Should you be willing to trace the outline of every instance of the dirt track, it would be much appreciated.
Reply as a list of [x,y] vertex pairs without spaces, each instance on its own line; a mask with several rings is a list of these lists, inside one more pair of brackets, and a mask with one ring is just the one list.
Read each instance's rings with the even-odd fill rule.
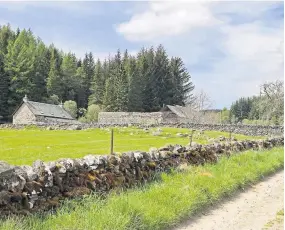
[[222,202],[215,207],[207,210],[198,216],[193,217],[176,228],[175,230],[258,230],[263,229],[268,222],[276,217],[276,213],[283,208],[284,194],[284,171],[282,170],[274,175],[244,191]]

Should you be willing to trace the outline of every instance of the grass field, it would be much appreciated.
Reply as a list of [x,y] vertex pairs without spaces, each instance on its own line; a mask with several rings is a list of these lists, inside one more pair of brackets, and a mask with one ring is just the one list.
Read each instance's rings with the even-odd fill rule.
[[131,230],[140,229],[147,229],[151,230],[160,229],[167,229],[202,208],[217,201],[226,196],[231,194],[239,188],[243,188],[248,184],[256,182],[266,175],[282,168],[284,163],[284,147],[280,147],[269,150],[256,152],[250,151],[234,155],[229,158],[223,158],[217,164],[188,168],[190,169],[182,173],[162,174],[162,180],[148,185],[147,187],[130,190],[119,195],[111,193],[107,199],[103,200],[95,196],[88,196],[80,200],[68,201],[55,215],[48,215],[45,217],[33,216],[22,218],[13,218],[0,222],[0,230],[7,230],[17,229],[22,230],[53,230],[62,229],[77,230],[84,229],[112,230],[127,229]]
[[[110,151],[110,129],[107,128],[103,129],[94,129],[73,131],[69,130],[58,130],[30,129],[16,130],[0,129],[0,159],[12,164],[19,164],[17,165],[29,164],[38,159],[46,161],[56,160],[60,158],[75,158],[82,157],[88,154],[108,154]],[[163,128],[160,135],[154,137],[153,132],[157,132],[157,128],[150,129],[149,131],[133,127],[127,128],[114,128],[114,152],[120,152],[138,150],[148,151],[150,147],[161,147],[167,144],[181,144],[185,145],[189,143],[189,137],[178,137],[176,133],[189,133],[189,129],[175,128]],[[228,137],[230,134],[216,131],[205,131],[203,135],[198,135],[197,131],[192,141],[203,144],[208,143],[209,139],[221,136]],[[240,140],[245,139],[259,139],[262,137],[249,137],[242,135],[232,135]]]

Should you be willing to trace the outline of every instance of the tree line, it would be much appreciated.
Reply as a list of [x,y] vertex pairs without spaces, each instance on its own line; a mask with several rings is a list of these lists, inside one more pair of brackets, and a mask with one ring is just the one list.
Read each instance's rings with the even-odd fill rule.
[[134,56],[129,54],[127,50],[122,53],[119,49],[114,56],[110,56],[104,60],[95,59],[92,52],[86,53],[83,59],[78,58],[71,52],[65,53],[53,45],[46,45],[41,39],[36,37],[30,29],[12,30],[9,25],[0,26],[0,116],[8,119],[16,108],[21,102],[26,93],[29,99],[34,101],[57,104],[63,101],[75,101],[79,111],[85,111],[91,105],[95,105],[106,111],[133,111],[150,112],[160,110],[164,104],[172,104],[183,105],[193,98],[193,91],[194,87],[189,73],[180,57],[170,57],[162,45],[157,47],[143,48]]
[[231,105],[230,112],[230,119],[235,122],[241,122],[245,120],[258,121],[266,121],[271,123],[269,124],[283,124],[284,120],[284,82],[277,79],[276,81],[265,83],[260,86],[260,96],[244,97],[240,98]]

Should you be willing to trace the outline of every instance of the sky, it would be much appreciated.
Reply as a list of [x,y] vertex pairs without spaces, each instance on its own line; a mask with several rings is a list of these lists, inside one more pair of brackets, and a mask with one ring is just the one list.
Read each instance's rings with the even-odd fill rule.
[[177,56],[182,58],[195,86],[196,93],[202,90],[212,99],[214,108],[229,107],[233,101],[243,96],[259,95],[259,87],[262,83],[284,78],[284,3],[271,1],[184,1],[174,0],[172,1],[152,1],[148,2],[130,1],[120,2],[116,1],[86,2],[75,1],[47,2],[40,1],[34,2],[14,1],[0,2],[0,25],[8,23],[14,28],[29,28],[47,44],[52,44],[66,52],[70,51],[83,58],[86,52],[93,52],[96,58],[104,58],[115,53],[119,49],[123,50],[128,49],[129,53],[135,54],[143,47],[163,45],[170,56]]

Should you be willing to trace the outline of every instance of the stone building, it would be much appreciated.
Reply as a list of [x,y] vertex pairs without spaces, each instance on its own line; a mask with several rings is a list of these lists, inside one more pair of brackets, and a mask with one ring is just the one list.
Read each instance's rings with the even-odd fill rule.
[[13,124],[46,124],[65,123],[76,124],[79,122],[75,119],[64,109],[62,104],[58,105],[42,103],[31,101],[30,102],[25,94],[25,96],[22,102],[13,114]]
[[190,114],[185,107],[174,105],[176,106],[166,105],[158,112],[100,112],[98,116],[98,123],[105,124],[145,124],[149,125],[154,124],[169,123],[167,124],[183,123],[187,123],[190,118]]

